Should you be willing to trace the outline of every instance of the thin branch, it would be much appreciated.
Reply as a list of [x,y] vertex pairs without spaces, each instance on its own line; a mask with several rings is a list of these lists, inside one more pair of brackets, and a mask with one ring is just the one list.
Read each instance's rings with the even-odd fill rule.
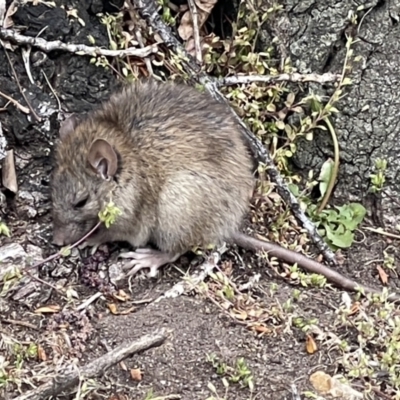
[[[145,48],[141,33],[139,29],[136,29],[135,31],[135,35],[136,39],[139,44],[141,48]],[[145,57],[144,60],[149,73],[152,76],[154,76],[154,74],[150,58],[149,57]]]
[[20,92],[24,99],[33,116],[37,122],[41,122],[41,119],[36,113],[32,106],[28,100],[23,89],[22,88],[17,75],[14,67],[7,50],[5,48],[4,51],[10,66],[16,82]]
[[30,112],[29,108],[26,107],[20,104],[20,103],[9,96],[0,91],[0,96],[4,98],[13,104],[21,111],[26,114],[29,114]]
[[66,369],[64,372],[58,374],[48,382],[33,390],[29,391],[22,395],[15,398],[14,400],[42,400],[56,397],[66,390],[78,385],[82,379],[91,379],[101,375],[110,367],[120,362],[124,359],[129,356],[151,348],[160,346],[167,339],[167,333],[166,329],[162,329],[150,335],[146,335],[135,341],[128,344],[123,344],[79,369],[75,365]]
[[195,45],[196,58],[199,64],[203,63],[202,62],[202,54],[200,40],[199,26],[198,19],[198,12],[194,0],[188,0],[188,2],[191,14],[193,27],[193,37]]
[[153,302],[158,302],[166,298],[174,298],[186,293],[194,288],[204,281],[213,271],[216,267],[220,260],[221,254],[227,250],[223,248],[217,251],[212,253],[197,269],[197,271],[200,271],[186,277],[182,280],[176,284]]
[[148,56],[153,53],[157,52],[158,49],[156,44],[151,45],[143,48],[133,48],[133,47],[121,50],[115,50],[103,49],[96,46],[94,47],[81,44],[67,44],[60,41],[47,41],[41,38],[22,35],[12,30],[0,28],[0,39],[7,40],[18,45],[30,45],[36,47],[45,52],[49,52],[57,50],[61,50],[73,53],[79,55],[118,57],[133,56],[143,58]]
[[223,78],[219,78],[216,82],[217,87],[226,86],[230,86],[238,84],[247,84],[256,82],[259,83],[273,83],[286,81],[287,82],[301,83],[312,82],[322,84],[334,82],[337,82],[341,80],[341,75],[337,74],[330,73],[318,74],[310,73],[312,74],[306,74],[294,73],[290,74],[284,73],[285,74],[271,75],[243,75],[231,76]]
[[312,240],[318,249],[330,264],[336,266],[335,255],[330,249],[318,233],[316,228],[301,209],[299,202],[289,189],[279,172],[265,147],[262,143],[246,125],[230,106],[227,100],[218,89],[217,83],[201,70],[200,66],[195,61],[191,55],[186,52],[178,40],[175,38],[170,29],[162,20],[157,11],[157,7],[155,1],[151,0],[132,0],[142,16],[147,22],[162,39],[165,44],[181,56],[181,62],[184,69],[195,79],[199,81],[216,100],[227,105],[240,126],[251,147],[253,152],[260,161],[267,166],[267,171],[272,182],[275,183],[278,193],[290,207],[294,215],[308,232]]

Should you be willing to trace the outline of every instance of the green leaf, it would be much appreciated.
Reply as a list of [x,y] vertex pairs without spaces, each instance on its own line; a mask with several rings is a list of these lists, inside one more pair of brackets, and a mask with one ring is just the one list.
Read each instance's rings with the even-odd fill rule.
[[290,108],[294,102],[295,98],[295,94],[292,92],[290,92],[287,97],[285,104],[288,108]]
[[321,194],[321,198],[325,195],[327,188],[331,178],[334,165],[333,159],[329,159],[322,165],[320,174],[318,179],[320,182],[319,187]]
[[4,235],[8,237],[10,237],[10,231],[6,224],[2,222],[0,222],[0,235]]
[[295,197],[299,196],[299,192],[300,193],[298,185],[292,184],[294,183],[289,183],[288,185],[289,189],[292,193]]
[[60,253],[63,257],[67,257],[71,254],[71,250],[70,246],[66,246],[61,248]]
[[275,104],[271,103],[269,103],[266,108],[267,110],[267,111],[271,112],[275,112],[276,111],[276,107]]
[[331,234],[327,232],[327,237],[332,243],[334,245],[343,249],[347,249],[348,248],[353,244],[354,238],[354,234],[348,230],[347,230],[342,234]]

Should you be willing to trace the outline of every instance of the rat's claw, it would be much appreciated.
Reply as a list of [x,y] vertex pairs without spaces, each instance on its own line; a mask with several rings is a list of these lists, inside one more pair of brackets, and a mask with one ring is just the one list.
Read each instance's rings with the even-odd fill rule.
[[148,277],[153,277],[157,276],[158,270],[160,267],[168,263],[173,262],[180,256],[178,255],[172,255],[159,251],[149,248],[140,248],[133,252],[129,252],[121,253],[118,257],[124,258],[128,258],[132,259],[131,261],[126,263],[124,267],[125,271],[126,270],[130,269],[128,276],[133,276],[139,271],[145,268],[149,268],[150,270]]

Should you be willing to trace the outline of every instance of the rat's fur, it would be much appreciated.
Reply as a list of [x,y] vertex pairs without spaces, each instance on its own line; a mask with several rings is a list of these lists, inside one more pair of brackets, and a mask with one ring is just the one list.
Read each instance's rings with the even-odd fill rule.
[[[253,162],[238,125],[226,106],[188,86],[147,81],[127,86],[61,138],[55,153],[55,166],[51,183],[54,231],[54,238],[58,245],[74,243],[95,225],[98,219],[98,213],[109,200],[112,192],[112,199],[122,213],[108,230],[104,226],[90,238],[90,245],[111,241],[128,241],[135,247],[141,247],[152,241],[162,252],[183,254],[195,245],[204,246],[230,240],[238,230],[248,207],[253,185],[252,169]],[[95,139],[104,139],[111,144],[118,156],[118,170],[112,180],[105,180],[92,168],[88,161],[90,146]],[[86,204],[76,204],[88,197]]]

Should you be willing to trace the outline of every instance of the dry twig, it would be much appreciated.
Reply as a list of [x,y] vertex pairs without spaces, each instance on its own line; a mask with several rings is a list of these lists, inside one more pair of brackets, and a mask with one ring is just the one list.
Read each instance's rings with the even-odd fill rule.
[[36,113],[32,106],[28,100],[23,89],[22,88],[17,75],[15,69],[6,49],[4,49],[4,51],[10,66],[16,82],[20,92],[24,99],[33,116],[37,122],[41,122],[41,119]]
[[131,355],[151,348],[160,346],[167,339],[167,331],[162,329],[151,335],[146,335],[135,341],[128,344],[123,344],[79,369],[75,365],[67,369],[53,378],[48,382],[37,388],[15,398],[14,400],[43,400],[50,397],[55,398],[61,393],[79,384],[80,380],[93,378],[101,375],[109,368]]
[[333,82],[340,81],[341,77],[341,74],[325,73],[320,75],[312,73],[313,74],[306,74],[294,73],[290,74],[284,73],[285,74],[273,75],[243,75],[231,76],[223,78],[218,79],[216,83],[218,87],[225,86],[229,86],[239,84],[247,84],[255,82],[264,83],[268,83],[283,82],[281,81],[300,83],[313,82],[323,84]]
[[0,96],[4,98],[13,104],[21,111],[26,114],[29,114],[30,112],[29,108],[26,107],[20,104],[20,103],[9,96],[0,91]]
[[[139,29],[136,29],[135,31],[135,35],[136,39],[139,44],[141,48],[145,48],[141,33]],[[151,76],[154,76],[152,65],[151,61],[149,57],[145,57],[144,60],[147,68]]]
[[41,38],[22,35],[12,30],[0,28],[0,39],[7,40],[19,45],[30,45],[36,47],[45,52],[49,52],[57,50],[61,50],[73,53],[78,55],[82,55],[116,57],[134,56],[136,57],[143,58],[148,56],[153,53],[157,52],[157,45],[155,44],[142,48],[129,48],[121,50],[117,50],[103,49],[97,46],[93,47],[81,44],[67,44],[60,41],[47,41]]
[[194,1],[195,0],[188,0],[188,2],[191,14],[193,27],[193,37],[195,45],[196,58],[199,64],[203,63],[202,62],[202,54],[200,40],[199,24],[198,13],[196,5]]
[[3,186],[15,194],[18,192],[18,185],[15,167],[14,156],[14,152],[11,148],[11,150],[7,151],[6,156],[3,161],[2,174],[2,180]]
[[220,249],[220,251],[214,252],[210,255],[198,269],[200,271],[184,279],[176,284],[162,295],[155,300],[155,302],[158,302],[165,298],[174,298],[179,296],[186,292],[191,290],[205,280],[214,269],[217,265],[220,260],[220,256],[226,249]]

